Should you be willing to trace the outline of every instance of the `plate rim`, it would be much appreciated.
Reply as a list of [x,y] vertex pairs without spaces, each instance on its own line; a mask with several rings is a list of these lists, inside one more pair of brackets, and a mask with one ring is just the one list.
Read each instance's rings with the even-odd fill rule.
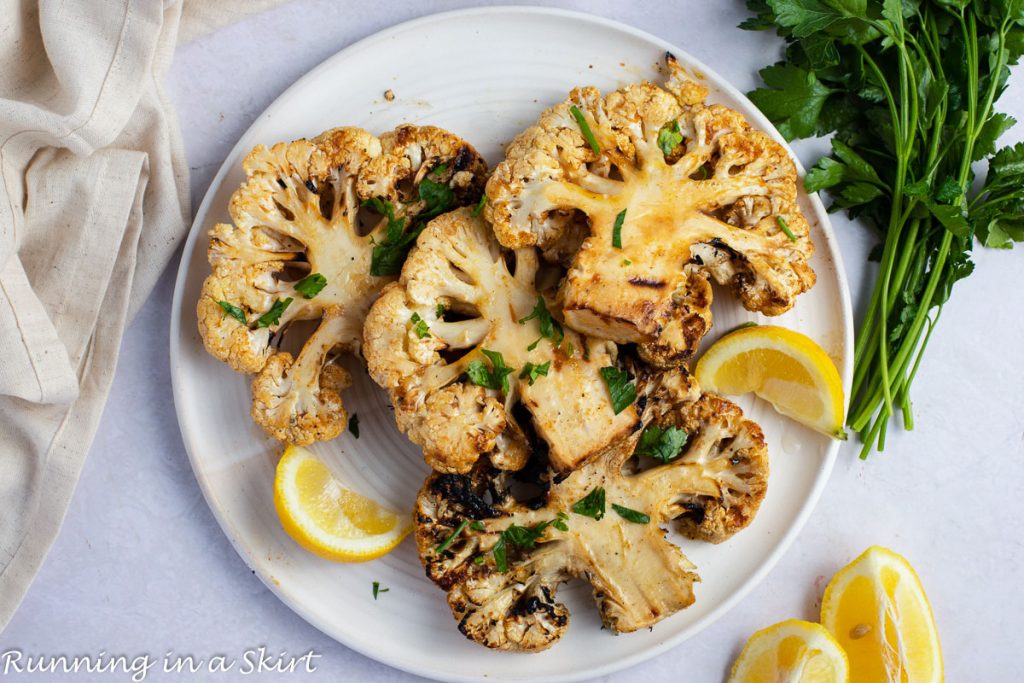
[[[783,144],[795,163],[799,178],[804,178],[805,170],[789,144],[767,118],[746,96],[715,70],[687,51],[656,35],[620,21],[582,11],[534,6],[498,5],[485,7],[466,8],[428,14],[385,27],[342,48],[299,77],[273,100],[251,123],[228,152],[208,186],[196,212],[183,245],[175,279],[171,310],[169,355],[172,392],[179,431],[194,475],[208,507],[237,554],[271,592],[298,616],[332,640],[362,655],[396,669],[436,680],[471,683],[497,680],[492,677],[465,676],[430,667],[386,659],[386,655],[348,642],[290,596],[286,588],[249,561],[249,554],[234,531],[234,526],[218,505],[208,479],[200,475],[199,459],[192,446],[181,401],[183,365],[181,361],[183,296],[196,245],[216,192],[233,166],[231,162],[248,143],[244,144],[254,130],[286,104],[293,91],[350,56],[410,30],[432,24],[488,15],[515,14],[570,19],[620,31],[684,58],[699,69],[703,78],[728,95],[749,102],[753,113],[747,120]],[[661,655],[711,626],[759,586],[800,534],[822,495],[835,464],[842,442],[833,439],[828,446],[810,492],[790,526],[776,543],[764,562],[739,589],[716,606],[701,620],[660,642],[609,664],[545,678],[552,682],[567,682],[609,675]],[[843,360],[839,369],[845,394],[848,400],[852,379],[854,327],[849,283],[835,233],[827,212],[817,193],[808,193],[802,189],[825,236],[827,250],[835,270],[843,325],[842,338]],[[536,680],[527,676],[512,676],[507,680]]]

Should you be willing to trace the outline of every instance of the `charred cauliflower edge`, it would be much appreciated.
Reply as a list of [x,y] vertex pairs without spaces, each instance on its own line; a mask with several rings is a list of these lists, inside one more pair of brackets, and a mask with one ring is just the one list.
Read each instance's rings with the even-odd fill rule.
[[[477,202],[488,168],[470,144],[442,129],[406,125],[378,138],[359,128],[336,128],[316,137],[254,148],[242,162],[247,178],[230,200],[231,224],[217,224],[210,232],[209,260],[214,272],[205,280],[197,309],[199,331],[207,351],[239,372],[254,374],[252,417],[269,434],[278,440],[303,445],[337,436],[347,424],[340,393],[351,381],[347,372],[334,361],[339,353],[359,351],[364,317],[380,289],[394,279],[422,221],[455,206]],[[296,358],[273,345],[296,320],[317,322]]]
[[718,543],[750,524],[765,494],[768,474],[767,450],[761,429],[734,404],[718,396],[700,393],[695,383],[678,369],[672,399],[649,403],[651,424],[663,429],[682,429],[689,437],[682,454],[666,463],[645,467],[651,459],[632,455],[640,433],[566,476],[555,476],[539,499],[519,503],[510,493],[511,474],[480,466],[469,475],[433,474],[425,481],[415,508],[415,538],[428,577],[447,592],[448,602],[461,632],[473,641],[499,650],[532,651],[546,649],[560,638],[568,626],[569,610],[555,599],[558,585],[576,576],[590,583],[604,626],[618,633],[648,627],[694,602],[692,583],[700,579],[681,550],[664,538],[662,526],[675,519],[681,532],[691,538]]
[[816,280],[808,261],[813,252],[808,225],[797,204],[796,167],[783,147],[767,135],[752,129],[740,113],[723,106],[704,104],[708,89],[692,80],[670,54],[665,89],[648,82],[630,85],[604,96],[594,87],[575,88],[565,101],[545,111],[537,123],[514,139],[488,182],[486,215],[503,247],[514,249],[537,245],[548,259],[560,261],[570,269],[560,290],[567,325],[583,333],[621,343],[637,343],[643,359],[658,366],[676,366],[692,356],[701,338],[710,329],[712,292],[708,278],[732,286],[747,309],[773,316],[785,312]]

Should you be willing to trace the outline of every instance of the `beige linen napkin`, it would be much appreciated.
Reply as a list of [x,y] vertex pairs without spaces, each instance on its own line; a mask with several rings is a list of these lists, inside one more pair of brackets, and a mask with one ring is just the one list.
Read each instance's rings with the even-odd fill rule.
[[188,218],[188,173],[177,123],[160,86],[179,35],[193,37],[282,0],[221,0],[181,4],[181,0],[63,0],[0,0],[0,385],[0,630],[10,620],[58,533],[108,393],[125,324],[147,296],[186,230]]

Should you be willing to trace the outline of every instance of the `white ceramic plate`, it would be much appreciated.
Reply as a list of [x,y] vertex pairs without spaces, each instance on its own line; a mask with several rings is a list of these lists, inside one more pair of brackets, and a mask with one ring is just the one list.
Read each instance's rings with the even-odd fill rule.
[[[571,608],[572,623],[565,638],[550,650],[533,656],[491,652],[465,639],[457,630],[442,593],[426,579],[410,539],[383,559],[360,565],[333,564],[303,551],[281,530],[271,501],[274,470],[280,448],[249,420],[249,381],[205,354],[196,328],[195,305],[206,274],[207,231],[215,222],[226,221],[229,196],[242,180],[241,159],[253,145],[311,136],[337,125],[358,125],[378,134],[404,122],[440,125],[468,139],[493,165],[502,159],[502,146],[576,85],[591,84],[607,91],[644,77],[659,83],[658,67],[667,49],[711,86],[712,99],[740,110],[755,126],[775,132],[768,122],[741,94],[687,53],[637,29],[587,15],[534,8],[496,8],[435,15],[387,29],[340,52],[299,80],[254,123],[227,157],[202,203],[184,250],[177,281],[171,330],[171,366],[178,417],[191,462],[210,507],[237,551],[273,592],[313,625],[351,648],[393,666],[422,675],[449,681],[572,680],[609,673],[651,657],[699,632],[743,597],[770,569],[801,527],[822,491],[837,452],[838,445],[782,418],[763,402],[740,401],[768,436],[772,470],[767,498],[751,527],[720,546],[680,540],[702,577],[693,606],[648,630],[615,638],[601,628],[586,585],[575,581],[558,594]],[[352,488],[407,510],[428,471],[417,449],[396,431],[384,392],[374,386],[355,358],[347,360],[357,380],[343,400],[361,418],[361,439],[344,436],[313,448]],[[852,325],[847,284],[826,215],[818,199],[803,197],[803,206],[812,226],[818,283],[779,323],[811,335],[833,356],[848,388],[852,353]],[[752,317],[725,292],[714,299],[714,335]],[[375,579],[391,590],[374,602],[370,586]],[[383,100],[387,88],[397,94],[393,102]]]

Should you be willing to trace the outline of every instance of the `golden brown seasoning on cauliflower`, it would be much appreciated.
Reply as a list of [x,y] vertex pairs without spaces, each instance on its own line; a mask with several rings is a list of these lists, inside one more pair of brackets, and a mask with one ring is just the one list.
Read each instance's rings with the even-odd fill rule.
[[615,365],[617,349],[614,343],[591,339],[561,327],[554,305],[537,290],[539,258],[533,247],[504,253],[486,223],[466,207],[431,220],[406,262],[399,282],[388,286],[371,309],[365,325],[363,350],[372,378],[391,394],[398,427],[423,449],[427,463],[440,472],[466,473],[485,454],[498,469],[520,469],[530,453],[533,434],[557,470],[567,470],[598,454],[636,429],[640,421],[633,405],[615,413],[600,369]]
[[[337,128],[310,139],[257,147],[244,160],[246,180],[230,199],[231,224],[217,224],[212,230],[208,257],[214,272],[205,281],[197,308],[199,329],[207,351],[239,372],[258,373],[253,382],[252,416],[273,438],[302,445],[335,437],[346,427],[346,414],[339,395],[351,379],[335,360],[340,352],[358,352],[364,316],[381,288],[396,276],[422,225],[431,217],[457,206],[477,202],[487,171],[485,162],[467,142],[439,128],[403,126],[378,138],[359,128]],[[313,320],[313,329],[296,357],[275,347],[291,323]]]
[[614,632],[629,632],[649,626],[694,603],[695,568],[677,546],[666,540],[661,526],[677,519],[681,533],[717,544],[751,523],[765,493],[768,473],[767,452],[762,430],[729,401],[713,395],[701,395],[693,384],[690,400],[660,414],[643,432],[566,476],[550,478],[548,490],[533,501],[516,501],[510,493],[511,474],[481,467],[469,475],[433,474],[427,480],[416,502],[415,532],[419,554],[429,577],[447,592],[448,602],[461,632],[478,643],[500,650],[533,651],[546,649],[560,638],[568,626],[569,610],[555,599],[558,586],[576,576],[590,583],[604,625]]
[[734,289],[747,309],[773,315],[784,313],[816,280],[808,261],[813,252],[808,225],[797,205],[796,168],[783,147],[762,132],[753,130],[739,113],[723,106],[704,104],[707,89],[691,80],[669,54],[667,90],[647,82],[630,85],[604,96],[594,87],[573,89],[567,100],[544,112],[536,125],[516,137],[488,183],[486,214],[503,246],[514,249],[537,245],[548,259],[560,261],[570,269],[560,291],[567,325],[584,333],[622,343],[637,343],[644,359],[660,366],[676,365],[690,357],[711,324],[709,277]]

